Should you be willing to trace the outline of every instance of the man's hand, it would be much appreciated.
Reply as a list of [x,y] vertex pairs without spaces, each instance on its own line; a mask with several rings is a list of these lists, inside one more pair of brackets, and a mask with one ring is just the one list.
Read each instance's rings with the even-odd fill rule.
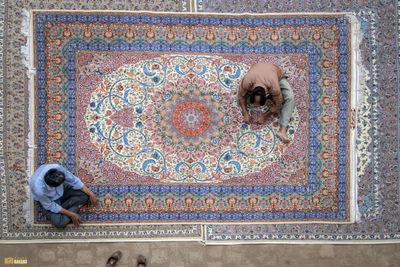
[[264,115],[262,115],[258,117],[255,121],[255,123],[260,124],[264,124],[267,119],[268,118]]
[[93,206],[97,206],[98,202],[96,195],[92,192],[90,190],[89,197],[89,204]]
[[250,115],[249,114],[245,114],[243,120],[244,123],[249,124],[250,124],[251,120]]
[[267,120],[270,115],[272,115],[272,112],[268,111],[266,112],[260,116],[255,120],[255,123],[260,124],[264,124]]
[[80,223],[83,223],[83,221],[82,221],[80,216],[76,213],[72,212],[69,212],[71,213],[67,215],[71,218],[71,219],[73,223],[76,227],[79,227]]
[[[239,94],[238,97],[239,102],[239,106],[241,107],[243,114],[244,115],[243,122],[250,125],[251,119],[246,106],[246,100],[245,96],[243,96]],[[241,90],[242,89],[239,89],[239,93]]]
[[80,216],[76,213],[66,209],[62,208],[61,207],[60,213],[66,215],[71,218],[71,219],[73,223],[76,227],[79,227],[80,223],[83,223],[83,221],[82,221]]
[[98,202],[96,195],[85,185],[83,185],[81,189],[82,192],[86,193],[89,197],[89,204],[95,206],[99,203]]

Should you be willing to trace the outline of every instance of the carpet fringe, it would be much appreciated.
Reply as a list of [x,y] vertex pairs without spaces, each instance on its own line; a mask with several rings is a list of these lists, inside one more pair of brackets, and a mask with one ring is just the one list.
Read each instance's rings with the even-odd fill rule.
[[355,216],[354,220],[357,224],[361,222],[361,214],[357,205],[358,193],[358,184],[361,180],[361,176],[358,175],[357,170],[357,152],[356,148],[357,130],[357,117],[364,103],[367,99],[368,93],[370,89],[366,83],[372,78],[367,68],[363,64],[363,59],[361,53],[361,45],[364,37],[361,28],[361,22],[357,18],[357,14],[353,14],[348,14],[349,21],[351,22],[352,32],[351,40],[352,58],[353,63],[352,66],[352,107],[355,111],[354,123],[355,123],[351,140],[352,144],[351,159],[352,178],[351,185],[351,206],[354,210],[352,212]]
[[[33,66],[33,48],[32,37],[33,37],[31,24],[32,22],[31,12],[25,9],[23,11],[23,16],[21,26],[21,34],[26,37],[27,41],[25,46],[21,46],[22,62],[26,69],[26,74],[28,78],[28,91],[29,95],[28,97],[29,101],[28,110],[28,119],[29,127],[27,141],[27,169],[26,178],[28,181],[34,172],[34,152],[36,148],[34,142],[34,88],[33,84],[34,78],[36,71]],[[28,225],[33,225],[33,202],[29,185],[26,185],[25,188],[26,198],[25,202],[23,206],[23,210],[25,214],[24,217]]]
[[363,59],[361,53],[361,46],[363,39],[363,33],[361,29],[361,22],[357,19],[356,14],[348,14],[347,16],[352,26],[352,45],[351,47],[353,51],[353,57],[354,63],[352,69],[352,74],[355,79],[353,85],[353,89],[355,86],[356,92],[356,96],[355,107],[358,109],[365,100],[365,93],[370,90],[367,85],[367,81],[371,79],[369,71],[364,67],[363,63]]

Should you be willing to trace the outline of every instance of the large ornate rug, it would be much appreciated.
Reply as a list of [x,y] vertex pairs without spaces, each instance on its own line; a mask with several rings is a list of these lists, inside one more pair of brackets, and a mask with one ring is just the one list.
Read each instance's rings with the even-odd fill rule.
[[[1,43],[1,123],[0,176],[1,242],[31,242],[89,240],[201,240],[207,244],[239,243],[294,242],[395,242],[399,240],[398,179],[398,125],[397,118],[398,102],[397,49],[397,2],[355,1],[314,3],[309,1],[283,2],[240,1],[144,1],[136,4],[134,10],[194,12],[297,12],[304,15],[220,15],[101,12],[93,13],[55,12],[50,9],[133,10],[131,4],[117,1],[85,2],[27,0],[23,1],[0,1]],[[283,146],[276,138],[276,117],[261,126],[241,124],[235,99],[234,88],[251,64],[263,60],[273,61],[285,69],[296,95],[296,109],[290,125],[290,146]],[[48,225],[40,208],[31,204],[26,186],[26,172],[45,162],[58,162],[77,174],[99,195],[102,203],[97,209],[82,209],[86,222],[81,228],[68,227],[61,231]],[[32,25],[20,23],[24,8],[48,10],[32,14]],[[343,14],[311,14],[305,12],[334,12],[339,11],[354,12],[357,22]],[[35,39],[34,46],[24,48],[26,40],[21,37],[20,28],[24,35]],[[352,79],[360,77],[363,82],[359,88],[352,87]],[[351,183],[352,175],[357,175],[357,198]],[[26,77],[22,62],[21,46],[29,70]],[[356,43],[362,38],[351,34],[358,28],[363,36],[361,47]],[[356,125],[352,124],[352,108],[357,110]],[[356,126],[355,143],[351,139],[352,126]],[[363,58],[350,57],[360,51]],[[34,74],[30,87],[26,78]],[[254,118],[261,111],[252,110]],[[362,71],[361,64],[367,69],[367,75]]]
[[[137,13],[65,12],[34,11],[32,15],[33,25],[33,67],[36,71],[31,96],[34,100],[32,124],[34,169],[45,163],[59,163],[74,173],[98,195],[101,206],[83,209],[82,219],[92,223],[137,223],[160,222],[166,223],[289,222],[298,221],[321,222],[351,222],[354,216],[351,187],[353,171],[352,143],[354,92],[356,81],[352,76],[352,30],[349,18],[344,14],[332,15],[214,16]],[[277,139],[278,124],[276,116],[263,125],[245,124],[237,102],[237,90],[242,78],[252,64],[264,61],[273,62],[285,70],[295,95],[296,108],[288,127],[290,145],[285,145]],[[34,218],[37,223],[46,222],[43,210],[35,204]],[[253,120],[263,111],[251,110]]]

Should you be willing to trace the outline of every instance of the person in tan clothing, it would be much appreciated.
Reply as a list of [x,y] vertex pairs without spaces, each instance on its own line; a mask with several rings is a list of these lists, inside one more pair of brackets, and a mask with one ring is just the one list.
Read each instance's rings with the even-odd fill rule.
[[294,109],[295,102],[293,92],[286,78],[284,71],[278,66],[272,63],[266,62],[258,63],[252,66],[243,78],[239,88],[238,94],[239,104],[243,112],[244,118],[244,123],[250,124],[251,119],[248,110],[248,106],[258,107],[263,106],[267,103],[267,99],[271,99],[272,103],[267,111],[255,120],[256,123],[261,124],[265,123],[268,117],[274,113],[280,113],[279,123],[280,125],[280,129],[277,135],[285,144],[289,143],[290,141],[287,136],[286,129]]

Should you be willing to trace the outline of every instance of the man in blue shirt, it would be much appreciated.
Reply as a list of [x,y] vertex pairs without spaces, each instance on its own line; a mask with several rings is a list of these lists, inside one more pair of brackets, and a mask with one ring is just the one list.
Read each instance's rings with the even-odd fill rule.
[[34,200],[39,201],[43,207],[47,212],[47,217],[54,226],[59,228],[63,228],[72,221],[76,227],[83,222],[78,214],[80,206],[87,202],[89,200],[90,204],[95,205],[97,204],[97,199],[94,193],[85,186],[78,178],[61,166],[56,164],[47,164],[39,167],[30,179],[29,183]]

